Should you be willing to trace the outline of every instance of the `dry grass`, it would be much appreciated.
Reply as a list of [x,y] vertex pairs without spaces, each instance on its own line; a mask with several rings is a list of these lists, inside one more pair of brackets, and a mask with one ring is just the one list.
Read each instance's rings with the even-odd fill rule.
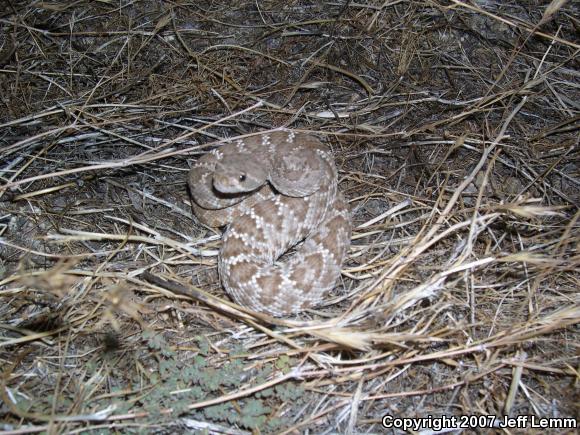
[[[368,2],[136,1],[4,1],[0,11],[0,429],[11,433],[144,432],[205,431],[211,433],[382,432],[382,416],[410,417],[477,414],[501,416],[578,417],[579,226],[579,72],[578,5],[571,2],[417,1]],[[273,319],[251,313],[231,303],[220,287],[215,266],[220,234],[199,225],[192,217],[185,182],[189,164],[222,139],[281,126],[316,133],[332,145],[356,226],[342,281],[325,306],[292,319]]]

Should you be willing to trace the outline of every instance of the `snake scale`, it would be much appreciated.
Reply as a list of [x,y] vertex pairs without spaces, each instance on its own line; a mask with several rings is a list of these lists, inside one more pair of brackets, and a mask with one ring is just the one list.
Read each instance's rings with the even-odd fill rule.
[[223,287],[237,303],[253,310],[275,316],[289,315],[320,304],[339,278],[341,266],[350,243],[351,219],[346,201],[337,188],[337,171],[332,154],[326,146],[313,136],[288,130],[278,130],[227,143],[203,156],[193,164],[188,178],[194,213],[203,224],[216,227],[226,226],[218,261],[218,270]]

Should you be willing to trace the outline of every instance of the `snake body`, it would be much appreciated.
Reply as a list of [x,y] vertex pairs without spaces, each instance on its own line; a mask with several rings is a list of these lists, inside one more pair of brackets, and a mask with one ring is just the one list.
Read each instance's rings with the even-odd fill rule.
[[[351,227],[350,215],[345,199],[337,189],[337,172],[331,152],[314,136],[281,130],[228,143],[206,154],[192,166],[188,179],[193,201],[193,212],[202,223],[217,227],[226,225],[218,261],[218,269],[222,285],[236,302],[248,308],[275,316],[287,315],[320,304],[339,278],[341,266],[350,243]],[[294,246],[295,252],[284,256]]]

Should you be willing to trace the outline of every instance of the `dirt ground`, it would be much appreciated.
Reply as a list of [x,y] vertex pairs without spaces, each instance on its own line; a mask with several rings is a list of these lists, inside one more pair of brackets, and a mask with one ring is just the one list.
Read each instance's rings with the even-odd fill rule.
[[[444,433],[443,416],[457,433],[488,427],[487,433],[530,433],[533,416],[541,433],[573,433],[578,420],[579,388],[580,152],[579,3],[557,1],[251,1],[53,0],[49,2],[2,0],[0,4],[0,426],[2,433],[332,433]],[[353,237],[340,281],[324,305],[292,317],[276,319],[248,312],[232,303],[220,284],[216,266],[221,231],[203,226],[192,215],[186,180],[191,163],[226,139],[281,127],[312,133],[331,146],[353,218]]]

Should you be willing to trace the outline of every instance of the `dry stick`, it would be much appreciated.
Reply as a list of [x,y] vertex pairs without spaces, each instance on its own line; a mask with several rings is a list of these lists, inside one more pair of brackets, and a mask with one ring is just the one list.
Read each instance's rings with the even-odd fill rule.
[[35,426],[31,426],[29,425],[22,428],[13,430],[3,431],[0,433],[3,435],[20,435],[34,433],[44,432],[48,433],[48,429],[53,427],[51,426],[53,425]]
[[37,140],[43,139],[45,137],[53,135],[57,135],[71,128],[73,128],[73,124],[63,127],[59,127],[52,130],[46,131],[38,134],[31,137],[26,138],[13,144],[3,148],[2,151],[7,155],[8,155],[22,147]]
[[[145,152],[131,158],[75,168],[62,170],[47,174],[43,174],[8,183],[0,187],[0,191],[9,189],[19,185],[45,179],[82,172],[95,171],[104,169],[119,168],[123,168],[134,165],[142,164],[176,155],[182,155],[195,150],[200,149],[198,145],[181,150],[173,150],[151,154]],[[247,108],[198,129],[186,133],[179,137],[169,141],[161,147],[165,147],[189,137],[225,120],[236,117],[242,114],[262,106],[261,101]],[[248,134],[235,137],[237,138],[245,138],[253,134]],[[217,141],[206,145],[208,146],[216,143],[220,143],[223,141]],[[65,127],[56,131],[66,130]]]
[[191,212],[183,209],[174,203],[157,197],[155,195],[151,194],[144,190],[142,191],[138,191],[122,183],[119,183],[111,179],[106,179],[106,182],[117,187],[125,190],[130,193],[135,193],[144,197],[154,202],[161,204],[166,207],[170,209],[171,211],[181,215],[189,219],[191,218]]
[[[520,166],[514,164],[502,157],[498,157],[497,160],[504,165],[509,168],[513,169],[519,173],[525,178],[531,182],[526,188],[526,189],[538,180],[540,176],[529,166],[527,162],[520,160]],[[558,189],[552,186],[550,186],[553,192],[557,194],[560,198],[569,203],[574,204],[574,201],[569,198],[562,192]],[[469,150],[477,151],[477,148],[467,144],[463,144],[464,147]],[[569,152],[573,150],[575,146],[571,146],[567,152]],[[569,180],[577,184],[580,183],[573,179]],[[522,168],[526,168],[529,172],[526,171]]]
[[[302,372],[301,377],[316,377],[316,375],[328,375],[346,373],[355,370],[360,374],[367,370],[373,371],[390,366],[397,366],[420,362],[437,360],[486,351],[504,346],[515,345],[527,340],[576,324],[580,314],[580,307],[566,307],[533,322],[528,322],[510,330],[503,331],[492,337],[486,338],[477,343],[473,343],[465,347],[457,346],[453,348],[426,354],[408,357],[402,357],[392,360],[371,364],[361,365],[351,368],[336,368],[314,372]],[[572,376],[577,375],[573,369],[566,373]]]
[[[255,322],[253,318],[259,319],[263,323],[289,327],[296,327],[298,323],[272,317],[264,314],[252,311],[231,302],[222,300],[212,295],[192,286],[185,286],[176,282],[165,280],[145,270],[141,275],[147,281],[160,287],[168,290],[176,294],[185,296],[192,299],[198,300],[211,307],[235,316],[247,323],[255,329],[301,352],[307,352],[304,348],[288,338],[265,327]],[[323,362],[315,355],[311,353],[307,355],[318,365],[323,366]],[[321,338],[315,330],[302,329],[302,333],[308,333],[317,338]]]
[[481,113],[483,109],[492,110],[492,108],[496,103],[500,102],[509,97],[517,96],[525,93],[538,84],[543,82],[543,79],[534,79],[526,82],[518,88],[495,94],[474,99],[477,103],[475,107],[469,109],[445,119],[428,123],[430,124],[423,125],[412,131],[408,132],[408,136],[427,130],[431,130],[442,124],[455,125],[469,116],[477,113]]
[[[337,16],[329,20],[330,23],[334,25],[330,35],[330,42],[326,44],[320,49],[325,49],[320,57],[327,57],[336,40],[336,25],[341,19],[341,15],[343,15],[348,7],[350,0],[347,0],[340,10]],[[318,62],[311,60],[313,56],[317,55],[319,50],[317,50],[306,59],[309,62],[313,63],[313,67],[308,67],[297,83],[293,87],[290,93],[287,97],[282,105],[283,108],[288,105],[302,84],[311,73]],[[351,74],[342,69],[338,69],[335,71],[346,72],[346,76],[353,78]],[[299,24],[303,25],[313,23],[312,21],[306,21]],[[372,93],[372,89],[368,84],[366,90],[371,89],[370,95]],[[366,83],[363,79],[363,88]],[[314,21],[315,23],[319,23],[321,21]],[[319,66],[327,66],[322,64]]]
[[[11,200],[14,202],[34,197],[56,192],[65,189],[72,187],[78,187],[78,181],[71,181],[66,183],[54,186],[49,187],[34,191],[17,195],[14,196]],[[93,174],[82,178],[82,182],[92,181],[97,177]],[[0,193],[0,197],[7,192],[3,191]],[[22,168],[18,171],[21,172]]]
[[350,78],[354,81],[357,82],[364,88],[368,95],[372,96],[374,93],[374,91],[370,85],[361,77],[349,71],[339,67],[322,62],[314,60],[309,61],[314,65],[328,69],[345,75]]
[[[140,148],[145,148],[152,152],[156,149],[139,141],[123,135],[112,130],[108,130],[97,125],[89,122],[85,120],[80,118],[80,114],[85,113],[79,108],[79,115],[75,118],[79,123],[88,127],[91,129],[103,134],[105,137],[112,136],[112,137],[136,146]],[[97,118],[96,115],[92,117]]]
[[[578,316],[578,309],[563,309],[553,315],[538,320],[536,325],[523,324],[512,331],[503,331],[495,336],[463,348],[459,346],[453,348],[424,355],[413,355],[388,361],[384,361],[373,364],[358,365],[354,367],[341,368],[304,372],[300,373],[302,377],[317,378],[333,375],[333,384],[347,380],[354,381],[363,376],[365,372],[372,372],[374,377],[380,376],[385,369],[396,366],[405,366],[413,363],[446,359],[474,353],[486,352],[503,346],[516,345],[537,336],[546,334],[575,324]],[[562,375],[577,376],[576,371],[571,368],[567,371],[561,371]],[[339,378],[335,375],[352,373],[348,378]],[[509,362],[502,362],[502,366],[507,364],[514,365]]]
[[[71,129],[74,129],[80,132],[85,129],[86,126],[78,125],[75,117],[75,122],[62,127],[55,128],[21,140],[1,149],[5,156],[8,156],[30,144],[49,136],[54,135],[59,135]],[[61,113],[63,112],[71,114],[71,108],[67,107],[59,110],[51,110],[54,108],[46,109],[50,112],[44,112],[37,115],[33,115],[9,122],[0,125],[0,128],[11,125],[15,125],[39,118]],[[90,108],[113,107],[139,108],[137,106],[127,105],[118,105],[96,104],[94,105],[85,106]],[[102,126],[105,126],[109,124],[117,124],[119,121],[115,119],[111,121],[103,121]],[[142,116],[134,116],[123,119],[124,122],[128,122],[136,119],[140,119]],[[95,126],[89,124],[90,128],[95,130]],[[84,113],[82,108],[78,109],[78,111]]]
[[64,112],[66,112],[64,108],[56,108],[59,106],[53,106],[46,109],[42,112],[36,114],[30,115],[9,121],[0,125],[0,129],[14,125],[17,125],[28,121],[32,121],[41,118],[46,117]]
[[[292,379],[311,378],[317,378],[324,376],[334,375],[338,373],[355,371],[360,374],[365,370],[374,370],[385,367],[456,356],[474,352],[482,352],[489,348],[521,342],[534,336],[552,331],[556,329],[574,324],[578,314],[578,310],[562,310],[537,321],[538,325],[532,333],[527,326],[524,326],[519,335],[510,332],[510,341],[495,340],[498,336],[487,339],[484,343],[473,345],[463,349],[453,349],[415,357],[399,359],[383,363],[344,369],[326,369],[315,371],[306,371],[294,370],[285,375],[255,387],[249,388],[221,397],[190,405],[187,409],[191,410],[226,402],[251,395],[262,390]],[[110,416],[111,410],[107,409],[90,415],[70,416],[54,416],[51,421],[95,421],[101,420],[114,421],[146,417],[150,414],[146,412]],[[172,413],[172,408],[159,411],[164,414]],[[42,420],[47,418],[34,413],[34,418]],[[483,373],[479,375],[463,382],[472,381],[483,376]],[[417,391],[412,393],[393,393],[399,395],[416,395]],[[546,325],[545,321],[553,322]],[[560,316],[564,313],[564,320]],[[554,323],[554,319],[560,322]],[[378,395],[372,398],[379,398]]]
[[185,296],[202,302],[211,307],[235,316],[244,320],[251,320],[253,316],[258,318],[268,323],[277,323],[276,319],[266,315],[250,311],[231,302],[222,300],[193,286],[185,286],[174,281],[169,281],[152,274],[145,270],[141,275],[145,280],[154,285],[170,291],[176,294]]
[[[244,91],[236,82],[226,75],[218,72],[206,65],[201,63],[198,54],[192,51],[183,39],[176,26],[175,21],[172,16],[172,24],[174,32],[178,40],[187,53],[195,62],[199,70],[200,68],[208,71],[213,75],[226,82],[238,92],[242,93]],[[268,102],[251,94],[244,93],[247,97],[261,104],[261,105],[291,114],[294,112],[283,110],[281,106]]]
[[[108,240],[145,243],[153,245],[168,245],[175,249],[182,254],[191,255],[200,255],[196,250],[189,249],[181,244],[169,238],[153,233],[156,236],[152,237],[128,234],[115,234],[88,232],[61,228],[60,231],[69,235],[54,234],[46,236],[45,239],[63,243],[73,241],[102,240]],[[126,221],[122,221],[123,223],[127,223]]]
[[[537,30],[544,22],[545,15],[539,23],[530,30],[528,30],[528,34],[524,41],[520,44],[518,48],[514,49],[506,64],[502,69],[498,77],[494,81],[491,87],[486,91],[486,96],[490,94],[502,79],[517,56],[524,47],[528,40],[535,34],[540,34]],[[542,64],[547,54],[557,38],[557,33],[555,37],[550,37],[551,43],[543,57],[532,81],[525,83],[523,88],[530,87],[529,84],[538,80],[536,79]],[[488,13],[480,8],[466,5],[462,2],[456,0],[452,0],[457,4],[463,5],[464,7],[476,9],[478,12],[483,13],[501,21],[504,21],[501,17]],[[482,105],[480,101],[473,110],[478,110]],[[557,32],[559,34],[560,27]],[[484,101],[485,97],[484,97],[481,101]],[[580,46],[576,47],[580,49]]]
[[[558,164],[572,151],[576,148],[576,144],[570,146],[566,152],[544,170],[540,173],[536,173],[528,164],[527,162],[520,160],[520,163],[527,168],[531,175],[527,177],[529,179],[529,183],[520,190],[519,195],[523,195],[529,188],[539,182],[542,184],[538,187],[541,191],[547,194],[546,190],[546,186],[550,188],[551,192],[556,193],[563,200],[578,207],[580,206],[580,204],[572,198],[568,197],[566,194],[544,180],[554,168]],[[578,181],[574,180],[577,185]]]
[[[12,181],[16,178],[30,166],[34,162],[38,159],[40,155],[46,154],[55,146],[55,142],[52,141],[46,145],[36,154],[32,156],[21,166],[14,172],[10,178],[10,181]],[[0,199],[5,192],[0,190]],[[35,147],[28,152],[31,154]]]
[[[265,327],[255,322],[250,319],[247,319],[246,322],[257,330],[258,330],[271,337],[279,341],[284,343],[298,351],[306,354],[306,358],[307,357],[320,367],[324,367],[325,365],[324,361],[319,358],[315,353],[308,351],[303,347],[299,345],[292,340]],[[317,337],[316,333],[312,335]]]
[[[383,292],[384,286],[380,288],[376,288],[380,283],[383,280],[391,273],[396,274],[403,270],[407,265],[411,264],[413,260],[436,243],[462,228],[469,227],[471,223],[470,221],[463,221],[452,226],[421,244],[411,243],[414,247],[408,257],[401,254],[399,256],[392,266],[377,279],[374,285],[370,286],[368,290],[370,293],[364,296],[366,298]],[[489,220],[492,220],[498,217],[501,213],[491,213],[491,214],[477,218],[477,219],[483,223]],[[412,293],[409,292],[401,296],[400,300],[408,301],[408,303],[412,303]],[[446,273],[441,273],[437,275],[445,279]],[[487,259],[483,259],[482,261],[487,261]],[[401,306],[397,305],[400,310]],[[422,284],[419,288],[425,285],[423,284]]]
[[[432,394],[456,388],[460,386],[475,382],[480,379],[488,376],[504,367],[506,364],[501,364],[497,366],[463,380],[450,384],[448,384],[423,390],[417,390],[364,396],[360,398],[361,401],[380,400],[395,398],[417,396],[423,396],[428,394]],[[282,433],[282,434],[286,434],[290,433],[298,428],[310,423],[318,418],[325,415],[329,412],[347,405],[351,404],[351,399],[340,403],[313,416],[309,419],[294,426]]]
[[[507,397],[504,404],[503,409],[504,415],[510,415],[511,411],[517,392],[523,371],[523,365],[514,365],[512,368],[512,381],[511,381]],[[527,356],[526,352],[518,351],[516,354],[516,359],[523,361],[525,360]]]
[[489,147],[483,151],[481,158],[475,167],[454,192],[451,198],[435,224],[422,239],[421,242],[426,241],[434,236],[435,234],[443,224],[462,193],[473,180],[485,164],[490,154],[503,138],[508,126],[519,111],[527,101],[527,96],[524,96],[520,102],[508,117],[504,123],[499,133],[491,143]]
[[64,396],[63,391],[67,388],[61,385],[63,380],[65,370],[65,361],[67,360],[69,348],[71,343],[73,332],[72,328],[67,331],[66,339],[65,340],[64,349],[59,345],[59,353],[62,352],[59,356],[60,362],[55,384],[50,413],[50,418],[49,423],[53,423],[52,419],[56,414],[58,401]]
[[[323,339],[352,348],[361,350],[365,349],[365,346],[361,346],[359,341],[353,341],[341,340],[339,336],[329,337],[322,332],[308,329],[308,324],[303,322],[294,322],[282,319],[278,319],[264,314],[252,311],[231,302],[227,302],[192,286],[185,286],[179,283],[172,281],[168,281],[150,273],[149,271],[144,271],[141,275],[145,280],[149,282],[178,294],[200,301],[209,306],[240,318],[254,328],[279,341],[283,342],[293,348],[301,352],[307,352],[304,348],[288,338],[254,321],[253,317],[264,323],[295,328],[299,328],[302,333],[310,334],[314,337]],[[315,355],[309,352],[308,356],[318,365],[323,366],[323,362]],[[321,329],[325,326],[319,325]],[[345,334],[350,331],[344,331]]]
[[[101,101],[111,96],[125,93],[149,78],[151,74],[157,70],[162,64],[165,60],[165,56],[162,56],[160,60],[152,67],[146,72],[141,74],[140,78],[130,83],[119,89],[114,90],[107,93],[103,95],[99,96],[93,98],[94,90],[90,96],[84,103],[83,110],[90,101],[96,102]],[[111,80],[117,76],[117,73]]]
[[[403,259],[400,254],[397,262],[384,272],[367,290],[368,293],[380,286],[374,293],[382,293],[386,287],[384,283],[388,276],[397,276],[411,264],[415,259],[438,239],[434,237],[444,223],[462,193],[473,180],[485,164],[488,158],[491,153],[504,137],[507,128],[515,116],[527,101],[527,96],[524,96],[520,102],[510,114],[507,118],[495,139],[491,143],[489,147],[483,151],[480,160],[468,176],[463,181],[454,192],[445,208],[433,226],[428,230],[427,234],[411,244],[412,248],[409,254]],[[408,300],[407,305],[414,303],[414,301]],[[348,311],[339,318],[342,320]],[[358,301],[351,306],[357,306]]]
[[453,263],[458,265],[462,263],[471,251],[475,230],[477,218],[484,192],[488,182],[492,169],[494,168],[495,162],[501,152],[501,149],[494,154],[482,180],[473,210],[469,234],[466,245],[463,251],[463,254]]
[[[559,162],[575,147],[571,146],[566,153],[557,160],[544,171],[540,174],[536,175],[532,169],[528,168],[535,178],[530,180],[529,184],[522,189],[520,195],[527,191],[534,184],[541,179],[544,179]],[[537,67],[532,80],[536,80],[545,61],[555,42],[553,39],[541,59],[539,64]],[[556,192],[562,199],[571,203],[575,203],[572,199],[568,198],[566,194],[551,186],[552,191]],[[546,9],[546,13],[536,28],[544,22],[548,12]],[[560,26],[556,32],[556,36],[560,32],[561,28]],[[515,53],[510,60],[510,64],[515,56]],[[548,83],[544,78],[542,81]],[[523,46],[527,40],[527,38],[522,45]],[[526,163],[523,164],[527,167]]]
[[524,30],[530,34],[528,38],[533,35],[537,35],[550,40],[558,42],[580,50],[580,45],[553,35],[550,35],[543,32],[537,31],[539,25],[543,24],[541,20],[534,28],[522,22],[516,23],[504,18],[484,10],[479,7],[456,0],[450,0],[457,5],[477,12],[490,17],[510,26],[515,28]]
[[203,55],[210,51],[217,50],[224,50],[228,49],[246,51],[266,58],[278,63],[280,63],[287,67],[293,66],[287,62],[262,52],[246,47],[238,45],[228,44],[219,44],[217,45],[210,46],[203,50],[200,54]]
[[[293,328],[305,328],[310,326],[310,322],[302,322],[276,318],[246,309],[231,302],[225,301],[192,286],[186,286],[174,281],[168,281],[158,277],[145,270],[141,274],[144,279],[160,287],[171,291],[175,293],[199,300],[210,306],[248,320],[257,319],[265,323]],[[55,234],[47,238],[57,242],[64,242],[78,240],[114,240],[123,242],[136,242],[154,245],[167,245],[185,255],[202,255],[198,250],[186,247],[170,238],[164,237],[159,233],[137,223],[131,223],[121,219],[112,217],[110,218],[132,226],[151,235],[153,237],[130,234],[111,234],[80,231],[61,228],[61,231],[70,235]],[[280,336],[269,329],[271,337],[284,341],[289,339]],[[302,348],[294,343],[286,342],[296,349]],[[319,335],[311,334],[317,337]]]
[[[350,404],[350,400],[346,401],[341,401],[337,404],[323,410],[303,421],[279,433],[279,435],[286,435],[292,433],[302,433],[296,430],[298,429],[312,423],[318,419],[325,416],[331,412]],[[304,433],[309,433],[307,432],[301,432]]]

